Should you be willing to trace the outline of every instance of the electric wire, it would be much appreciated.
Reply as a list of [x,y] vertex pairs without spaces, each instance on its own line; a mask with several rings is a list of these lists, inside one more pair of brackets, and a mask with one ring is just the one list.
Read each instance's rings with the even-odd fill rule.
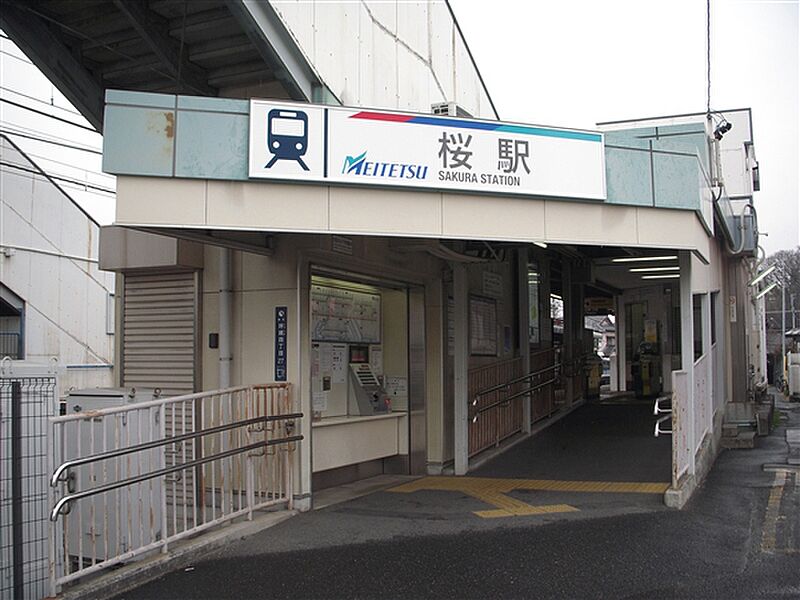
[[0,97],[0,101],[25,110],[71,125],[95,133],[99,133],[92,127],[76,123],[68,119],[65,119],[31,107]]
[[711,0],[706,0],[706,18],[707,22],[706,33],[706,50],[707,72],[707,114],[711,116]]
[[43,143],[54,145],[65,148],[94,154],[102,156],[102,151],[95,149],[69,144],[24,133],[7,129],[0,129],[0,134],[11,135]]
[[33,63],[27,59],[16,55],[7,51],[3,50],[0,50],[0,54],[5,55],[9,57],[24,63],[24,64],[33,65]]
[[82,117],[81,113],[68,107],[59,106],[55,104],[42,99],[38,97],[23,93],[7,87],[0,85],[0,90],[14,94],[25,98],[66,112],[72,114]]
[[[46,176],[52,179],[66,183],[88,190],[89,189],[108,194],[115,195],[116,191],[112,189],[87,183],[71,178],[60,175],[49,173],[45,173]],[[0,166],[11,168],[36,175],[42,175],[43,173],[37,170],[4,161],[0,161]]]
[[110,178],[115,181],[115,176],[92,169],[88,169],[84,167],[71,163],[63,162],[47,156],[30,152],[25,153],[30,157],[36,158],[73,169],[82,171],[87,175],[91,174],[98,177]]

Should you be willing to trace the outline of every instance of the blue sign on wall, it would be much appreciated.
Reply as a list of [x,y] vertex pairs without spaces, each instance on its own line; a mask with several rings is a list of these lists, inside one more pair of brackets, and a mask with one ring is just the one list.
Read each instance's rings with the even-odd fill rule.
[[287,381],[287,307],[282,306],[275,309],[275,381],[280,382]]

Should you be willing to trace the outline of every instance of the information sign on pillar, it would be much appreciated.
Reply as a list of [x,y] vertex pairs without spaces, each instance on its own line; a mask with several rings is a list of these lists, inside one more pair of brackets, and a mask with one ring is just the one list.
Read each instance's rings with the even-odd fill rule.
[[283,382],[287,381],[287,317],[288,309],[284,306],[280,306],[275,308],[275,336],[274,377],[276,382]]

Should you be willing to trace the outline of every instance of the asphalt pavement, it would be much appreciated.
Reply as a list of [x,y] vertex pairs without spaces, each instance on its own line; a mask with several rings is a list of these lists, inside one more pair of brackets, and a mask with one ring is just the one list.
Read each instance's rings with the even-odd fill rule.
[[[516,447],[474,474],[475,478],[521,477],[533,482],[533,490],[512,490],[499,486],[497,493],[532,506],[568,505],[576,510],[537,514],[498,509],[489,511],[502,518],[481,518],[494,496],[483,497],[473,489],[425,489],[387,490],[301,515],[219,551],[192,565],[121,595],[118,599],[161,598],[800,598],[800,473],[790,468],[766,470],[762,466],[787,463],[786,428],[800,428],[800,403],[779,405],[785,420],[753,450],[723,450],[709,476],[683,511],[667,509],[655,494],[620,492],[618,486],[601,493],[586,485],[554,490],[550,482],[570,478],[587,482],[617,481],[659,482],[663,477],[660,440],[651,445],[632,414],[595,406],[585,407],[542,435]],[[598,459],[593,466],[575,457],[587,452],[613,460],[621,438],[630,438],[615,469]],[[612,430],[600,426],[610,414]],[[572,473],[562,467],[552,472],[559,464],[576,466]]]

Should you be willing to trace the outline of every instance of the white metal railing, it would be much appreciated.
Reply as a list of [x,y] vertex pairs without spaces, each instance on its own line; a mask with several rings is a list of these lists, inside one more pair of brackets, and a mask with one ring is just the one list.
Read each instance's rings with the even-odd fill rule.
[[671,403],[673,464],[672,473],[672,485],[676,486],[683,475],[689,471],[691,458],[695,450],[690,448],[689,413],[688,409],[691,392],[688,383],[688,376],[686,371],[672,371],[672,399]]
[[695,447],[692,452],[697,452],[700,448],[703,442],[705,435],[709,430],[708,426],[712,400],[710,392],[710,383],[708,379],[708,364],[711,359],[709,353],[707,352],[695,361],[693,374],[694,390],[693,396],[694,418],[694,435]]
[[254,510],[283,505],[291,509],[294,446],[303,436],[294,434],[295,423],[303,414],[293,412],[289,384],[265,384],[244,386],[142,402],[51,418],[55,458],[50,483],[52,533],[50,567],[52,592],[54,596],[63,584],[155,551],[167,552],[169,544],[240,517],[250,519]]

